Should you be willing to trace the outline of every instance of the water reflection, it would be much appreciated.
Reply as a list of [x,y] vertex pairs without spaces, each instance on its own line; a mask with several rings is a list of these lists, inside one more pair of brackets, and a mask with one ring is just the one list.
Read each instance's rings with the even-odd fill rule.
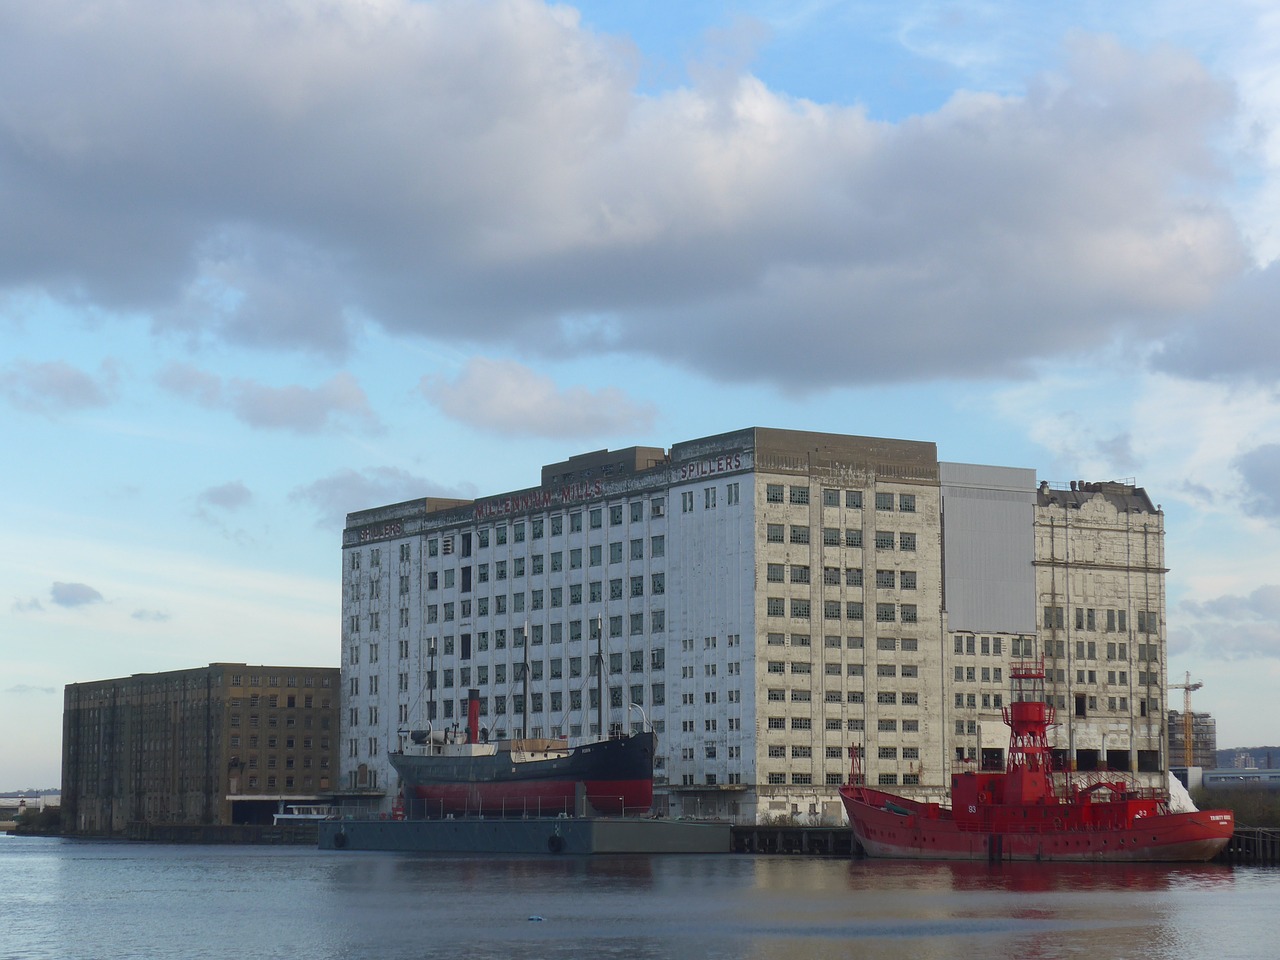
[[1040,892],[1054,890],[1160,890],[1187,883],[1209,886],[1232,883],[1232,867],[1213,864],[1166,865],[1143,863],[1056,863],[1010,862],[993,864],[985,862],[918,862],[857,860],[850,863],[848,884],[851,889],[882,886],[888,876],[898,883],[925,886],[939,885],[952,890],[1002,890],[1014,892]]
[[758,856],[486,858],[319,851],[293,848],[173,847],[38,841],[15,845],[0,837],[0,882],[9,893],[0,934],[0,957],[183,957],[306,956],[311,960],[402,957],[535,958],[621,957],[654,960],[693,957],[771,960],[820,960],[855,956],[872,960],[941,960],[957,956],[1154,958],[1270,956],[1270,914],[1280,890],[1280,872],[1211,866],[919,863]]

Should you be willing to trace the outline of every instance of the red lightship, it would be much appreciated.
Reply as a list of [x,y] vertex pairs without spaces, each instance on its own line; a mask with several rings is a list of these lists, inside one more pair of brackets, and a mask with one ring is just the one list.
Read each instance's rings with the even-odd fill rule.
[[1043,660],[1024,660],[1011,664],[1012,698],[1002,715],[1011,732],[1005,771],[968,771],[952,775],[951,809],[935,803],[917,801],[866,787],[855,747],[849,781],[839,789],[855,836],[868,855],[878,857],[957,860],[1134,861],[1202,861],[1212,859],[1234,834],[1234,816],[1230,810],[1172,813],[1166,792],[1139,787],[1123,779],[1094,778],[1082,783],[1067,777],[1055,788],[1047,732],[1054,722],[1054,709],[1045,702]]

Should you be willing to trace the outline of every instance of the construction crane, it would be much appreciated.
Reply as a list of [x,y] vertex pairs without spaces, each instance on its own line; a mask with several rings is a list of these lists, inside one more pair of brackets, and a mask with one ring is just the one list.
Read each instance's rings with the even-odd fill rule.
[[1185,675],[1185,683],[1169,683],[1169,689],[1182,689],[1184,693],[1184,706],[1182,718],[1184,730],[1184,765],[1189,769],[1193,764],[1193,725],[1191,703],[1191,693],[1204,687],[1201,681],[1191,682],[1189,671]]

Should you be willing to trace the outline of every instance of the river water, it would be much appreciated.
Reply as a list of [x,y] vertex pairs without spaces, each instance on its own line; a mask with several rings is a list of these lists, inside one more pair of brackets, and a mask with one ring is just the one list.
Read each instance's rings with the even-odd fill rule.
[[176,846],[0,837],[0,958],[303,958],[307,960],[549,958],[725,958],[753,960],[988,958],[1271,958],[1279,955],[1280,870],[1214,866],[937,864],[741,855],[493,858],[331,851],[292,847]]

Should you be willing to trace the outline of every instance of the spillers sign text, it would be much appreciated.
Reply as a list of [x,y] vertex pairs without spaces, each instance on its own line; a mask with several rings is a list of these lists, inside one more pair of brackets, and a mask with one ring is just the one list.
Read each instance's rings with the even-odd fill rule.
[[743,465],[743,455],[741,451],[737,451],[681,464],[674,477],[675,482],[682,482],[711,476],[726,472],[741,470]]
[[382,524],[377,524],[361,528],[358,532],[357,537],[358,542],[365,543],[381,540],[402,535],[403,531],[403,522],[395,521]]
[[475,508],[475,519],[480,520],[551,507],[558,504],[567,504],[602,497],[604,488],[603,481],[596,480],[589,482],[574,483],[551,489],[542,489],[522,494],[479,502]]

